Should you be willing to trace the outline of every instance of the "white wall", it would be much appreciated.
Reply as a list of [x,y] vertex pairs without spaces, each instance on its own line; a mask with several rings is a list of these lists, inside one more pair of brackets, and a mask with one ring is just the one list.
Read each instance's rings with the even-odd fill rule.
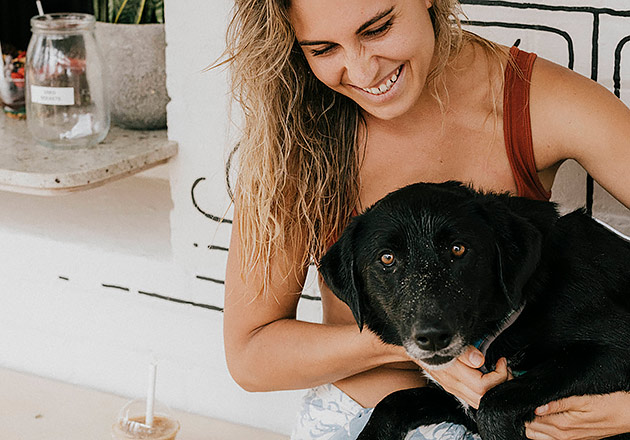
[[[221,52],[231,0],[166,0],[168,89],[172,100],[168,107],[169,137],[179,143],[179,155],[167,166],[84,192],[53,198],[0,193],[0,365],[132,397],[144,395],[146,366],[153,359],[159,360],[157,398],[176,408],[288,433],[301,392],[250,394],[239,389],[228,375],[223,358],[222,335],[222,283],[225,262],[230,224],[220,225],[201,212],[232,218],[223,183],[224,159],[236,136],[228,121],[226,76],[224,70],[203,71]],[[567,31],[575,40],[575,69],[590,76],[593,12],[478,6],[466,6],[470,20],[541,23]],[[609,87],[614,64],[614,47],[630,30],[630,19],[601,15],[600,79]],[[524,49],[535,51],[566,64],[566,49],[554,39],[535,31],[505,32],[503,28],[482,29],[511,44],[518,33]],[[583,205],[583,180],[579,170],[567,166],[553,194],[567,206]],[[596,212],[629,234],[628,212],[598,191],[595,198]],[[620,8],[619,0],[545,0],[544,4]],[[630,103],[630,49],[621,48],[622,98]],[[318,302],[305,301],[299,312],[306,319],[319,319]]]

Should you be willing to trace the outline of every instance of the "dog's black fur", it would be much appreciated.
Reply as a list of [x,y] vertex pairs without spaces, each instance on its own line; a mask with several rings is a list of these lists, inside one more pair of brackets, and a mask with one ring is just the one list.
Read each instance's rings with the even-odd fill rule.
[[[359,327],[366,326],[387,343],[404,346],[409,354],[428,370],[445,365],[477,341],[497,331],[511,311],[525,307],[514,323],[497,337],[486,354],[486,368],[490,369],[503,356],[518,377],[490,389],[482,398],[478,411],[465,409],[460,402],[435,385],[392,393],[379,403],[359,439],[403,439],[410,428],[445,421],[463,424],[486,440],[525,440],[524,423],[533,419],[535,408],[548,402],[573,395],[591,395],[630,390],[630,244],[580,211],[559,217],[554,204],[501,194],[479,193],[454,181],[441,184],[418,183],[393,192],[355,218],[321,260],[319,270],[331,290],[350,307]],[[630,440],[630,433],[613,437]]]

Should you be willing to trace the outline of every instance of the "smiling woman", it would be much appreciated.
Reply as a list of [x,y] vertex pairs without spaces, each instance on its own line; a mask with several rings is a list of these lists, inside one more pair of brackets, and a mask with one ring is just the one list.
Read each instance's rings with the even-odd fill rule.
[[[354,215],[396,189],[415,182],[463,181],[477,188],[548,200],[557,168],[565,159],[576,159],[619,200],[630,206],[630,111],[607,91],[574,73],[516,48],[501,46],[460,29],[458,0],[237,0],[228,33],[226,61],[231,67],[234,95],[244,112],[235,195],[235,215],[226,276],[224,330],[227,364],[234,379],[248,391],[314,388],[307,396],[293,439],[354,439],[376,403],[393,391],[425,385],[424,376],[402,347],[382,343],[370,330],[357,331],[351,310],[321,284],[323,316],[321,325],[296,320],[297,308],[309,264],[320,259]],[[471,347],[453,366],[440,371],[439,382],[474,408],[487,389],[510,378],[505,362],[486,375],[475,369],[484,362],[482,353]],[[465,428],[448,424],[414,433],[412,439],[443,439]],[[454,259],[467,252],[463,242],[449,250]],[[387,252],[379,257],[385,266],[396,257]]]
[[313,73],[329,88],[353,100],[364,110],[377,117],[391,119],[407,114],[414,106],[421,105],[420,97],[425,89],[425,83],[431,70],[434,47],[434,34],[428,9],[430,3],[419,1],[399,2],[394,6],[381,10],[365,6],[357,10],[356,2],[345,2],[335,7],[340,12],[331,16],[327,12],[337,3],[333,0],[316,2],[316,6],[307,0],[295,0],[290,11],[290,17],[298,42]]

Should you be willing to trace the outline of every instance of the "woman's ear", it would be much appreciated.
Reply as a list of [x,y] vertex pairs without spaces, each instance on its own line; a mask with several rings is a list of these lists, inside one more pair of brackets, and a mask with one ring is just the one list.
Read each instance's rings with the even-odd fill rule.
[[425,0],[425,4],[427,8],[428,9],[429,9],[433,6],[434,0]]

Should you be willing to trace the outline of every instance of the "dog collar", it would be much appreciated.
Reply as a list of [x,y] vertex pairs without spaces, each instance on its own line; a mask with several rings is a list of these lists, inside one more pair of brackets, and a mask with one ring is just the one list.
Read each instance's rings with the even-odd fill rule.
[[[511,311],[503,321],[496,332],[490,334],[473,344],[483,355],[485,357],[488,349],[497,337],[513,324],[518,318],[526,305],[523,305],[517,309]],[[489,372],[484,364],[478,369],[484,374]]]

